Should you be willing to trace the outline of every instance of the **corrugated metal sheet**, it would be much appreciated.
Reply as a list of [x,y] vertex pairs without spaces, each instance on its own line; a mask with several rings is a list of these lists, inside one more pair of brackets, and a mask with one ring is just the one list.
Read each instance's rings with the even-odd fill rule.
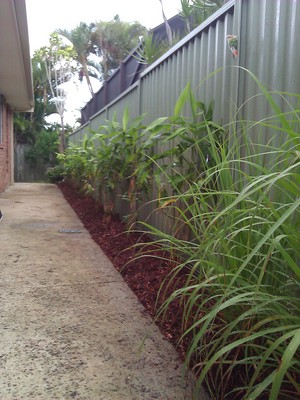
[[227,121],[226,109],[230,101],[231,73],[226,66],[232,65],[232,59],[231,54],[228,50],[226,38],[227,34],[232,32],[233,20],[233,11],[231,7],[226,13],[222,13],[218,18],[214,20],[207,26],[207,24],[197,29],[188,41],[184,42],[172,53],[155,67],[145,71],[141,79],[141,97],[142,111],[147,113],[149,121],[161,116],[171,115],[178,97],[188,82],[190,82],[198,99],[207,104],[214,100],[215,106],[215,119],[218,121]]
[[[271,91],[281,91],[300,94],[300,54],[298,41],[300,37],[300,0],[232,0],[181,41],[142,73],[140,79],[136,84],[94,117],[90,122],[90,128],[95,129],[107,118],[111,119],[115,113],[120,120],[126,106],[128,106],[132,117],[146,113],[146,122],[150,122],[159,117],[171,115],[178,97],[184,87],[190,81],[197,98],[205,103],[214,102],[214,120],[224,125],[230,124],[236,114],[245,121],[257,121],[272,115],[272,110],[255,81],[248,71],[252,73]],[[246,132],[255,140],[266,142],[275,135],[274,144],[278,144],[282,139],[281,134],[255,125]],[[227,46],[227,34],[234,34],[238,36],[239,44],[239,58],[235,59]],[[288,103],[280,94],[272,95],[282,109],[288,111],[290,104],[295,105],[299,100],[299,96],[287,96]],[[154,206],[147,205],[141,215],[145,220],[151,213],[151,222],[162,228],[162,218],[152,213]],[[86,126],[71,135],[72,142],[80,139],[87,128]],[[232,128],[241,128],[235,124]],[[186,114],[190,113],[187,107]]]
[[[241,4],[240,59],[240,65],[253,73],[272,94],[278,105],[284,111],[289,110],[286,99],[295,107],[298,97],[286,95],[285,101],[280,93],[276,95],[275,91],[287,92],[300,94],[300,54],[298,41],[300,37],[300,2],[296,0],[265,0],[261,1],[243,0]],[[265,118],[271,118],[274,113],[260,89],[248,72],[240,70],[239,75],[238,105],[242,106],[239,117],[246,121],[259,121]],[[254,141],[267,142],[274,136],[273,144],[278,145],[282,140],[282,136],[272,130],[260,129],[256,124],[254,129],[249,129],[248,133]]]

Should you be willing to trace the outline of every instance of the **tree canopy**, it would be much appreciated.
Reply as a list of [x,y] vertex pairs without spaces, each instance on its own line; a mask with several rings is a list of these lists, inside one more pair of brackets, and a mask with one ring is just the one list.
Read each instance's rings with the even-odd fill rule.
[[184,18],[186,22],[187,30],[189,32],[198,25],[204,21],[211,15],[224,5],[228,0],[181,0],[181,8],[180,15]]
[[[79,79],[86,78],[89,89],[92,96],[94,95],[93,89],[89,77],[94,76],[102,81],[108,78],[124,59],[139,42],[139,38],[147,32],[146,28],[137,22],[132,23],[121,21],[117,14],[113,20],[107,22],[101,21],[89,24],[82,22],[72,30],[59,29],[56,32],[66,38],[72,43],[76,56],[79,68]],[[98,63],[94,62],[98,59]]]
[[[72,79],[81,82],[85,81],[92,97],[94,93],[92,77],[101,82],[110,77],[124,59],[131,53],[133,49],[140,45],[138,52],[141,62],[152,63],[164,52],[180,38],[172,34],[172,42],[168,24],[164,19],[166,27],[166,40],[158,43],[148,34],[147,29],[138,22],[132,23],[121,21],[117,14],[111,21],[100,21],[89,24],[82,22],[76,27],[70,30],[58,29],[50,36],[50,45],[36,51],[32,59],[35,102],[35,110],[33,114],[15,114],[15,135],[17,143],[30,143],[34,145],[37,141],[38,132],[53,131],[46,123],[46,117],[56,112],[60,115],[61,123],[56,126],[63,132],[61,138],[61,147],[65,148],[64,137],[64,126],[65,94],[64,83]],[[186,33],[199,24],[224,4],[227,0],[181,0],[181,15],[186,22]],[[162,6],[162,13],[164,18],[163,0],[159,0]]]
[[147,31],[139,22],[131,23],[121,21],[117,14],[112,21],[106,22],[101,21],[96,23],[92,32],[91,38],[93,46],[93,53],[100,57],[103,76],[104,80],[111,75],[111,74],[139,43],[140,39]]

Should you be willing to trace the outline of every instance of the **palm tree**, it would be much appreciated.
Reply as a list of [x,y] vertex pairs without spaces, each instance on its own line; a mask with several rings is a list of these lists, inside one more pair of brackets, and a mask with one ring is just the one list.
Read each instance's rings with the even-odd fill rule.
[[65,29],[58,29],[56,32],[70,41],[76,54],[76,61],[80,64],[79,77],[81,80],[85,77],[90,92],[92,97],[94,97],[94,93],[90,78],[91,75],[95,76],[96,75],[99,79],[99,74],[94,65],[90,62],[88,58],[92,51],[92,43],[91,38],[93,27],[93,25],[88,25],[82,21],[76,28],[69,31]]
[[164,8],[162,0],[159,0],[159,1],[161,5],[162,14],[166,30],[166,33],[168,41],[169,47],[171,48],[173,44],[173,38],[172,31],[165,14],[164,9]]
[[[49,85],[46,71],[44,63],[40,53],[36,50],[31,61],[32,62],[33,84],[35,98],[41,99],[42,105],[43,105],[42,110],[45,116],[47,112],[46,110],[49,106],[49,95],[50,89]],[[36,105],[35,108],[36,111]]]
[[130,53],[137,45],[140,37],[144,36],[147,30],[139,22],[130,23],[121,21],[117,14],[112,21],[105,22],[101,21],[95,23],[95,27],[92,34],[92,51],[99,57],[102,68],[103,78],[107,79],[111,74]]
[[49,46],[45,46],[39,49],[36,53],[40,60],[46,73],[48,83],[50,90],[50,101],[54,104],[61,121],[60,142],[60,151],[62,152],[66,149],[65,126],[64,120],[66,97],[66,93],[64,84],[68,82],[72,77],[74,73],[74,59],[76,56],[72,46],[65,45],[62,41],[62,38],[56,33],[50,34]]
[[198,25],[200,24],[216,11],[224,5],[228,0],[181,0],[181,9],[180,13],[186,23],[188,33],[189,32]]
[[48,128],[45,128],[46,122],[44,117],[56,112],[54,103],[50,102],[51,94],[44,62],[41,57],[40,53],[36,51],[33,56],[31,61],[32,67],[33,83],[34,97],[35,101],[34,112],[30,113],[22,113],[14,112],[14,139],[17,144],[29,144],[34,146],[38,139],[39,135],[43,133]]

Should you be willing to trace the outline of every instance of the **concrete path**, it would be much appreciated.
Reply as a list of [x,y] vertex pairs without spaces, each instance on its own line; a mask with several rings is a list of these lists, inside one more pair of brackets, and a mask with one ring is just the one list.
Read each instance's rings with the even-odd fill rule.
[[[16,184],[0,195],[0,206],[3,216],[0,227],[0,400],[82,399],[87,400],[147,400],[154,399],[167,400],[192,399],[191,388],[182,375],[182,366],[174,349],[162,336],[137,299],[100,249],[93,241],[56,186],[48,184]],[[196,400],[206,398],[198,395]]]

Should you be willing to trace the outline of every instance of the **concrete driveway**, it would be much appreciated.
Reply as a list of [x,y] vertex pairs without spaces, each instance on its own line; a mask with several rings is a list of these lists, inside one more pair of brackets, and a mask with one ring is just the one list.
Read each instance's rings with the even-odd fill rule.
[[[56,186],[49,184],[15,184],[0,196],[0,208],[4,217],[0,223],[0,394],[0,400],[38,399],[131,400],[180,400],[193,398],[190,383],[182,374],[182,365],[172,345],[166,342],[137,299],[100,249],[93,241]],[[197,395],[197,399],[206,399],[204,395]]]

